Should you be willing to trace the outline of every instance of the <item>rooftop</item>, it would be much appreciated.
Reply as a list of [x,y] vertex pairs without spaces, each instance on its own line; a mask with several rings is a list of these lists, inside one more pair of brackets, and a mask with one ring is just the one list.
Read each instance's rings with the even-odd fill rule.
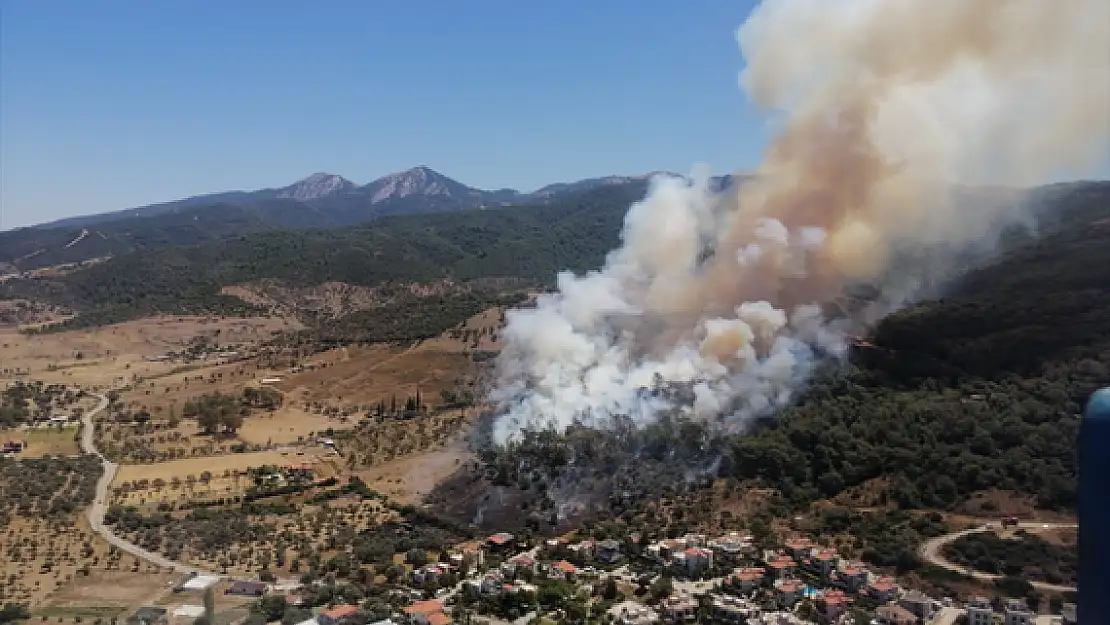
[[339,619],[353,615],[358,612],[358,606],[350,604],[340,604],[342,605],[337,605],[330,609],[322,611],[320,614],[330,619]]
[[404,613],[409,615],[418,614],[431,614],[437,612],[442,612],[443,608],[443,602],[436,600],[427,600],[425,601],[416,602],[408,606],[403,609]]
[[556,569],[566,574],[572,574],[577,572],[577,567],[571,563],[565,560],[561,560],[552,564],[552,568]]

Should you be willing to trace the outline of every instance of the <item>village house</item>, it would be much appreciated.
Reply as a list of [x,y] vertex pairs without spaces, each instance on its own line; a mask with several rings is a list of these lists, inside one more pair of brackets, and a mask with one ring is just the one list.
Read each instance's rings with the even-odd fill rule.
[[792,606],[802,598],[803,592],[803,584],[797,580],[790,579],[778,581],[775,586],[775,596],[780,606],[787,607]]
[[10,440],[5,442],[2,449],[0,449],[0,453],[19,453],[25,450],[27,446],[26,441],[20,440]]
[[284,474],[286,479],[293,480],[301,479],[310,480],[314,477],[315,470],[313,465],[309,463],[300,463],[302,464],[287,465],[284,469]]
[[989,600],[983,597],[972,597],[968,602],[966,608],[968,619],[968,625],[991,625],[993,621],[994,610]]
[[1016,599],[1007,599],[1003,605],[1004,625],[1032,625],[1036,617],[1032,610],[1028,606],[1024,600]]
[[568,548],[570,541],[564,537],[557,537],[545,541],[544,547],[546,553],[552,556],[565,557],[568,553]]
[[778,555],[766,562],[766,566],[768,573],[772,579],[780,580],[785,579],[791,576],[795,573],[797,566],[794,560],[789,556],[783,554]]
[[613,609],[610,613],[616,617],[616,622],[620,625],[653,625],[659,622],[659,616],[657,612],[650,607],[635,603],[636,602],[626,601]]
[[844,591],[832,589],[824,592],[821,598],[824,602],[825,606],[825,610],[823,615],[827,622],[831,622],[835,621],[846,612],[852,600]]
[[801,620],[800,618],[789,612],[772,612],[770,613],[764,613],[749,622],[755,625],[807,625],[805,621]]
[[675,568],[683,571],[687,575],[691,577],[695,577],[708,570],[713,566],[713,552],[709,549],[698,547],[691,547],[682,552],[675,554],[673,560]]
[[883,605],[876,609],[875,614],[876,619],[880,625],[916,625],[917,621],[917,617],[907,610],[897,605]]
[[538,592],[538,586],[518,580],[517,580],[510,584],[503,585],[503,592],[510,593],[530,593],[534,594]]
[[831,584],[853,593],[857,592],[868,584],[869,576],[867,569],[855,564],[849,564],[835,572],[832,577]]
[[744,599],[729,596],[713,595],[711,599],[712,613],[715,619],[728,623],[745,623],[761,614],[761,608],[751,602]]
[[511,547],[515,538],[513,534],[505,532],[501,532],[493,535],[486,539],[486,543],[491,552],[502,553]]
[[353,618],[358,614],[358,606],[350,604],[341,604],[322,611],[317,615],[316,620],[319,625],[337,625]]
[[231,586],[225,591],[225,594],[241,596],[251,596],[262,597],[266,592],[268,587],[265,583],[257,581],[240,581],[233,582]]
[[786,542],[786,551],[794,560],[799,561],[805,558],[809,555],[810,550],[814,548],[813,542],[809,539],[801,538],[792,540]]
[[596,548],[596,543],[593,539],[588,539],[569,545],[567,549],[570,557],[580,562],[583,562],[594,557]]
[[931,620],[935,612],[935,603],[932,599],[921,592],[916,590],[911,590],[904,595],[898,602],[899,605],[912,613],[918,618],[923,621]]
[[734,589],[742,594],[749,594],[757,588],[763,585],[766,577],[766,570],[760,567],[750,567],[736,570],[725,582],[730,584]]
[[602,562],[611,564],[621,560],[621,544],[615,540],[610,539],[601,541],[596,545],[596,558]]
[[521,553],[511,558],[502,565],[502,570],[508,575],[516,575],[526,573],[535,573],[537,563],[534,557],[527,553]]
[[878,603],[884,603],[890,601],[895,598],[899,590],[898,586],[894,582],[892,578],[884,576],[870,583],[867,587],[867,594]]
[[[443,602],[436,600],[430,600],[416,602],[403,608],[406,622],[410,625],[445,625],[437,621],[441,621],[442,617],[436,617],[436,615],[443,615]],[[450,619],[446,620],[449,624]]]
[[166,625],[169,621],[166,609],[158,607],[146,606],[141,607],[127,619],[128,625]]
[[1078,621],[1077,616],[1077,607],[1075,603],[1067,602],[1062,604],[1061,611],[1062,625],[1077,625]]
[[452,567],[445,563],[430,563],[418,569],[414,569],[411,574],[412,580],[415,585],[421,585],[433,583],[437,583],[443,576],[451,571]]
[[560,560],[551,564],[549,570],[551,576],[556,578],[563,579],[567,581],[573,581],[577,578],[578,570],[575,565],[565,560]]
[[752,552],[753,548],[751,536],[741,534],[737,532],[730,532],[711,541],[708,545],[714,552],[719,561],[731,564],[735,564],[743,557]]
[[805,566],[809,571],[818,576],[823,582],[828,582],[832,574],[836,569],[839,559],[839,557],[836,551],[827,549],[818,549],[813,552],[811,556],[804,561]]
[[662,601],[660,607],[663,618],[673,623],[692,621],[697,618],[698,604],[697,600],[688,594],[682,593],[677,593],[669,596]]
[[452,565],[459,569],[478,567],[484,565],[484,552],[481,548],[474,546],[459,547],[457,550],[449,554],[449,559]]
[[487,573],[479,580],[466,580],[466,586],[478,593],[485,595],[491,595],[496,594],[502,591],[504,584],[504,577],[502,573],[498,571],[492,571]]

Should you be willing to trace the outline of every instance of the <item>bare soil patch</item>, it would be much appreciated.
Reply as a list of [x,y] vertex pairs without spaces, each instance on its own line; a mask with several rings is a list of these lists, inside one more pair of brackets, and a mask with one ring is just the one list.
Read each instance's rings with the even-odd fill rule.
[[353,472],[372,488],[387,495],[392,499],[403,503],[418,504],[423,501],[424,496],[432,492],[436,485],[459,469],[462,464],[474,456],[463,444],[454,444],[446,448],[428,453],[417,454],[397,460],[386,462],[372,468]]

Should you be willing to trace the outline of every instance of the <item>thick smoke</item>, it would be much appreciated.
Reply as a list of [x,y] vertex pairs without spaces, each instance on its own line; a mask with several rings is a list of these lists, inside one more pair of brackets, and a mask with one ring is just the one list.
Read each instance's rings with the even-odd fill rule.
[[[895,260],[933,251],[991,245],[1003,228],[1025,217],[1015,201],[971,202],[955,191],[960,184],[990,184],[1018,188],[1061,177],[1083,175],[1107,163],[1110,146],[1110,3],[1103,0],[764,0],[737,33],[747,66],[740,83],[750,100],[774,114],[779,130],[755,175],[730,192],[714,194],[706,177],[655,179],[648,196],[627,212],[620,248],[610,253],[603,268],[583,276],[560,274],[557,293],[541,296],[535,308],[509,312],[494,398],[504,412],[493,432],[503,442],[524,429],[564,428],[575,421],[600,426],[619,413],[645,423],[668,409],[740,429],[746,418],[784,406],[809,373],[817,356],[844,354],[847,320],[829,320],[821,305],[838,299],[850,283],[869,282],[886,295],[868,314],[871,321],[913,297],[920,286],[934,279],[935,263],[900,264]],[[683,402],[662,388],[682,388]]]

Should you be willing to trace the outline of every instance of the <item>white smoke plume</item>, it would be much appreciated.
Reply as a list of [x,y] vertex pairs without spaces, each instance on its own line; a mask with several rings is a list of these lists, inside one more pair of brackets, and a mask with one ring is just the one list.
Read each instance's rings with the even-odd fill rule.
[[[625,219],[621,247],[610,253],[603,268],[583,276],[560,274],[557,293],[540,296],[535,308],[509,311],[494,398],[504,414],[494,425],[494,439],[505,442],[524,429],[563,429],[575,421],[600,427],[618,413],[646,423],[668,408],[740,429],[747,417],[785,406],[810,372],[815,353],[844,354],[844,328],[824,317],[820,305],[836,299],[851,281],[878,281],[901,302],[928,276],[891,268],[894,256],[942,245],[953,248],[992,242],[1004,226],[1024,216],[1012,202],[970,204],[953,199],[955,183],[1025,187],[1048,180],[1085,175],[1110,162],[1110,3],[1100,0],[764,0],[739,30],[738,41],[747,65],[740,82],[749,99],[775,115],[779,129],[754,176],[733,193],[711,194],[706,177],[655,179],[645,200],[632,206]],[[685,383],[693,399],[675,407],[666,393],[646,392],[661,381]]]

